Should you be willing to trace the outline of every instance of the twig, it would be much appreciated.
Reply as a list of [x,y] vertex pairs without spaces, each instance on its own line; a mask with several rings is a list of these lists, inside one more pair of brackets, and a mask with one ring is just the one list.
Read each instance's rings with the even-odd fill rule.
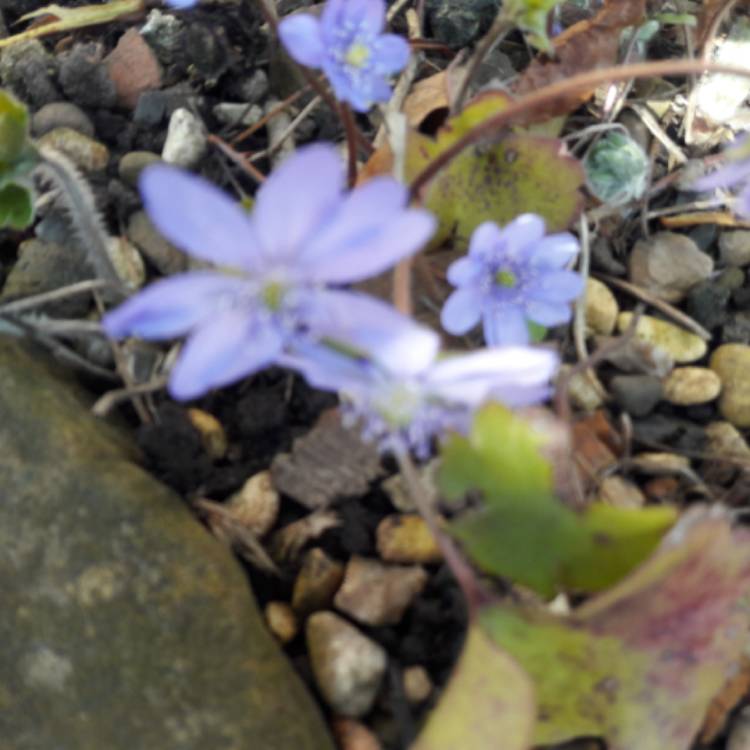
[[111,282],[103,279],[92,279],[78,282],[50,291],[29,296],[0,305],[0,314],[13,314],[40,307],[49,303],[91,292],[111,286]]
[[273,156],[276,152],[294,132],[305,118],[319,105],[322,100],[319,96],[315,96],[299,113],[286,128],[278,135],[274,144],[263,150],[255,153],[250,157],[248,157],[248,161],[252,163],[261,159]]
[[92,413],[96,416],[103,417],[107,415],[115,406],[124,401],[130,400],[136,395],[142,395],[149,394],[162,389],[167,385],[168,378],[165,374],[154,378],[149,382],[142,384],[133,385],[129,387],[110,391],[101,396],[94,404],[91,409]]
[[357,150],[356,127],[352,111],[348,105],[342,102],[339,107],[339,113],[345,132],[347,147],[347,176],[349,189],[356,185],[357,175]]
[[218,136],[214,135],[209,135],[207,141],[216,146],[231,160],[239,166],[252,178],[259,183],[264,182],[266,178],[246,157],[238,152],[230,145]]

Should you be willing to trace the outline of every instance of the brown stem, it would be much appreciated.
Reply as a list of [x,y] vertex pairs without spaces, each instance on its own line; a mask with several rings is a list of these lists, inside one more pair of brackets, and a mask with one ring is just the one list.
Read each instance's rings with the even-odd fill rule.
[[351,108],[346,104],[342,102],[339,107],[339,112],[345,132],[347,144],[347,170],[348,184],[349,188],[353,188],[356,183],[357,175],[357,149],[356,126]]
[[587,90],[607,82],[614,82],[635,78],[646,78],[665,75],[684,75],[692,73],[709,72],[724,73],[750,77],[750,69],[698,60],[667,60],[626,65],[586,72],[568,79],[547,85],[511,103],[502,111],[475,127],[438,156],[415,178],[410,187],[411,198],[417,200],[422,189],[448,164],[468,147],[494,135],[520,116],[544,105],[556,98]]

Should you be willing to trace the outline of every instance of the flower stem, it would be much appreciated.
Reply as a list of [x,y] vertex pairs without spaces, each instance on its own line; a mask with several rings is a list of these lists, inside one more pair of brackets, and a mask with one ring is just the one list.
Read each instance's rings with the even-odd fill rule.
[[348,160],[347,161],[347,168],[348,184],[349,188],[353,188],[356,182],[357,176],[357,143],[356,126],[351,108],[346,103],[340,102],[339,111],[346,135]]
[[491,599],[490,594],[482,588],[475,573],[454,542],[440,527],[437,515],[425,491],[422,481],[410,456],[406,450],[397,450],[395,456],[400,470],[406,482],[409,493],[417,509],[437,543],[446,564],[453,574],[466,599],[470,619],[480,607]]

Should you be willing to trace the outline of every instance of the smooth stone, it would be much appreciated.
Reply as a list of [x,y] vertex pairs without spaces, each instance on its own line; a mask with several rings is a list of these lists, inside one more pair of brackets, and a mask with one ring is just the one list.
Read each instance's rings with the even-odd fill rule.
[[57,127],[44,135],[39,139],[39,143],[53,148],[61,152],[66,156],[77,166],[85,172],[99,172],[105,170],[109,161],[109,149],[103,144],[79,132],[68,127]]
[[141,748],[244,750],[261,742],[264,750],[333,750],[333,744],[318,710],[268,632],[253,600],[245,574],[230,553],[195,520],[184,501],[133,462],[136,452],[124,435],[90,413],[87,397],[43,361],[42,354],[0,337],[0,476],[4,485],[0,507],[0,583],[3,593],[3,616],[0,620],[0,695],[3,731],[0,746],[27,750]]
[[720,257],[723,263],[729,266],[740,267],[746,266],[750,264],[750,230],[734,230],[732,231],[722,231],[719,238],[719,243]]
[[636,484],[618,475],[611,475],[604,478],[599,486],[598,497],[599,501],[616,507],[627,508],[641,508],[645,503],[645,498],[643,494]]
[[[93,273],[88,267],[83,251],[75,244],[63,246],[57,243],[43,241],[38,239],[29,239],[20,243],[18,250],[18,258],[8,274],[0,296],[0,302],[5,302],[54,290],[81,281],[93,278]],[[85,315],[91,304],[90,297],[85,294],[46,304],[36,310],[51,315],[75,317]]]
[[261,68],[255,68],[252,74],[249,78],[242,79],[235,84],[235,90],[242,102],[250,103],[258,103],[266,96],[269,90],[269,82],[267,73]]
[[255,104],[251,105],[244,103],[219,103],[213,107],[212,111],[217,120],[223,124],[227,125],[248,127],[256,124],[263,116],[263,109],[259,106]]
[[722,383],[722,391],[719,401],[719,410],[723,417],[737,427],[744,428],[750,427],[750,346],[742,344],[725,344],[715,350],[710,359],[710,367],[719,377]]
[[282,644],[286,644],[292,641],[296,636],[299,631],[299,624],[295,612],[288,603],[279,601],[270,601],[266,606],[264,610],[264,615],[266,623],[270,631]]
[[190,110],[183,108],[178,108],[172,114],[170,118],[165,142],[162,150],[161,157],[166,163],[188,169],[196,166],[206,152],[207,146],[207,136],[202,123]]
[[379,556],[384,562],[407,564],[431,564],[440,562],[443,558],[440,550],[424,519],[416,514],[399,514],[386,517],[379,523],[376,532],[376,545]]
[[406,566],[386,565],[377,560],[354,556],[347,563],[343,582],[337,592],[334,601],[336,608],[364,624],[372,626],[394,625],[400,622],[405,612],[426,585],[428,577],[424,569],[418,566]]
[[645,452],[635,455],[631,460],[632,467],[645,474],[658,476],[666,474],[680,474],[690,470],[690,459],[686,456],[665,452],[651,452]]
[[735,343],[740,344],[750,344],[750,311],[741,311],[730,315],[721,330],[721,341],[725,344]]
[[[576,407],[584,412],[591,413],[595,411],[603,405],[606,395],[603,391],[601,386],[592,374],[591,370],[575,372],[568,380],[568,393],[571,401]],[[570,372],[572,366],[566,365],[562,365],[560,369],[560,375]]]
[[611,290],[602,282],[594,278],[588,278],[585,293],[585,319],[587,334],[610,335],[614,330],[619,312],[618,304]]
[[727,308],[732,293],[730,289],[714,280],[707,280],[696,285],[690,290],[686,298],[685,305],[688,315],[705,328],[711,331],[725,323],[728,315]]
[[121,179],[128,185],[135,188],[137,187],[140,176],[144,169],[153,164],[161,162],[161,158],[157,154],[147,151],[134,151],[126,153],[122,156],[118,164],[118,173]]
[[405,668],[403,674],[403,684],[404,694],[409,703],[416,704],[422,703],[429,698],[433,691],[434,686],[427,670],[422,665],[416,665]]
[[[226,503],[227,509],[231,511],[236,519],[258,537],[262,537],[269,533],[278,519],[281,502],[279,492],[274,488],[269,470],[264,470],[248,478],[240,489],[230,497]],[[226,446],[222,452],[226,453]]]
[[137,290],[145,284],[146,276],[145,264],[137,248],[124,236],[110,238],[108,249],[110,258],[117,274],[125,286],[131,290]]
[[699,367],[678,367],[673,370],[663,383],[665,400],[675,405],[684,406],[707,403],[718,397],[721,390],[721,381],[716,373],[707,368]]
[[133,122],[145,128],[150,128],[160,125],[167,112],[167,106],[168,96],[162,91],[152,91],[154,90],[141,93],[138,99],[133,115]]
[[[707,425],[705,429],[708,441],[706,448],[708,459],[704,465],[710,474],[712,479],[722,484],[731,481],[739,469],[746,471],[750,468],[750,447],[744,437],[735,426],[726,421],[715,421]],[[745,467],[741,467],[739,462],[744,462]]]
[[134,110],[142,93],[149,90],[158,90],[162,84],[162,73],[161,66],[154,51],[135,28],[131,27],[119,39],[115,47],[106,58],[107,70],[116,90],[119,104],[130,110]]
[[635,417],[642,417],[648,415],[655,407],[662,398],[663,394],[662,384],[658,378],[650,375],[617,375],[610,380],[609,388],[617,403],[628,413]]
[[[635,336],[641,340],[662,348],[669,354],[676,363],[688,363],[698,360],[706,354],[707,348],[706,342],[698,336],[666,321],[649,316],[643,315],[639,320],[636,327]],[[627,312],[619,314],[617,323],[619,332],[627,330],[634,314]]]
[[224,458],[228,450],[228,439],[225,431],[220,421],[213,415],[203,410],[196,408],[189,408],[186,412],[188,420],[200,435],[204,450],[213,462]]
[[328,705],[339,715],[359,718],[369,712],[375,701],[387,666],[387,654],[382,647],[365,636],[355,627],[339,616],[331,612],[317,612],[308,619],[306,627],[306,642],[315,679],[321,694]]
[[90,138],[94,138],[95,130],[93,123],[86,113],[73,103],[61,101],[47,104],[34,113],[31,123],[31,131],[35,137],[40,137],[58,127],[66,127],[76,131]]
[[332,727],[333,733],[338,745],[339,750],[383,750],[383,746],[376,735],[364,724],[349,718],[341,717],[333,718]]
[[336,593],[340,586],[344,576],[344,565],[330,558],[321,548],[316,547],[309,550],[304,557],[303,562],[294,584],[292,596],[292,608],[301,615],[307,615],[313,612],[330,608]]
[[667,302],[679,302],[693,286],[709,277],[713,270],[713,259],[707,254],[701,251],[693,240],[685,235],[671,232],[660,232],[645,240],[639,240],[632,249],[628,261],[630,281],[646,289]]
[[130,217],[127,228],[127,236],[141,251],[144,257],[163,275],[168,276],[186,271],[188,267],[188,256],[182,252],[160,234],[144,211],[138,211]]
[[633,425],[634,438],[638,441],[649,446],[657,445],[688,453],[700,453],[704,450],[706,442],[706,434],[702,426],[689,420],[656,413],[644,419],[634,420]]

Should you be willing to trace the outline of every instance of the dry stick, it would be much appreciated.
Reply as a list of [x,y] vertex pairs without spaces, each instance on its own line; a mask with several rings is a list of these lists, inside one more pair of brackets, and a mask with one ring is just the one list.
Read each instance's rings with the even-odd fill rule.
[[112,286],[112,282],[101,279],[91,279],[71,284],[51,291],[29,296],[0,305],[0,314],[7,313],[18,313],[60,300]]
[[249,137],[266,125],[271,120],[285,110],[306,92],[308,87],[307,86],[292,94],[273,108],[255,123],[230,140],[233,145]]
[[654,296],[644,289],[629,282],[604,274],[597,274],[598,277],[617,287],[657,309],[685,328],[706,341],[710,341],[712,337],[711,333],[694,320],[668,303]]
[[405,450],[398,450],[395,454],[399,468],[406,482],[409,494],[437,544],[445,562],[455,577],[465,597],[470,618],[484,604],[491,600],[491,595],[482,588],[473,569],[465,559],[455,543],[440,527],[436,513],[425,491],[424,485],[410,456]]
[[305,118],[318,106],[322,99],[316,95],[299,113],[292,121],[287,128],[278,135],[274,144],[261,151],[253,153],[247,160],[252,163],[261,159],[273,156],[283,145],[287,139],[291,136]]
[[91,408],[91,412],[96,416],[103,417],[107,415],[116,405],[124,401],[130,400],[135,395],[146,395],[165,388],[168,382],[168,377],[164,375],[158,376],[146,383],[134,385],[130,387],[109,391],[100,397]]
[[339,113],[345,132],[347,147],[347,175],[349,188],[353,188],[356,183],[357,175],[357,150],[356,127],[352,111],[348,104],[341,102],[339,108]]
[[422,189],[446,166],[467,148],[483,140],[494,136],[516,118],[548,103],[556,98],[591,89],[602,83],[664,75],[683,75],[695,72],[709,71],[750,77],[750,69],[715,63],[692,60],[668,60],[634,64],[590,71],[543,87],[509,104],[505,109],[474,128],[439,155],[415,178],[410,187],[412,198],[417,199]]
[[214,135],[209,135],[207,139],[209,143],[216,145],[225,155],[239,166],[251,177],[258,183],[263,183],[266,178],[246,157],[238,152],[222,139],[218,136]]

